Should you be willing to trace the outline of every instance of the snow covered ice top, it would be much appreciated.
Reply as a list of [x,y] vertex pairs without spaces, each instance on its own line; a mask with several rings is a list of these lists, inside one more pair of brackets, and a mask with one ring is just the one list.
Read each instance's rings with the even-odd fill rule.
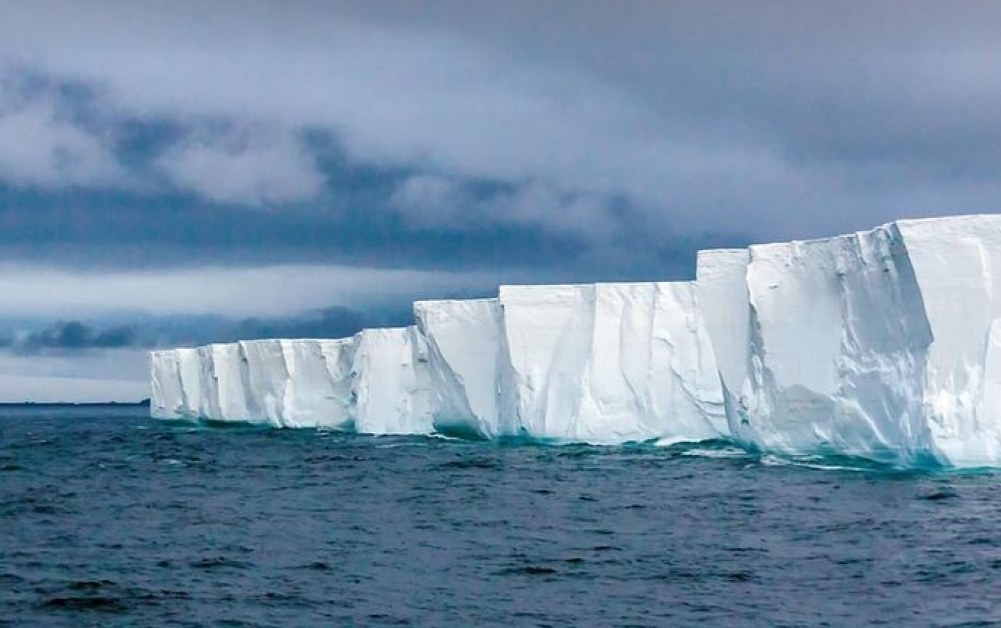
[[544,286],[502,286],[496,299],[415,302],[415,327],[365,331],[349,339],[256,341],[152,352],[153,415],[267,422],[279,426],[324,426],[374,433],[446,433],[491,438],[521,436],[565,442],[617,443],[640,440],[676,441],[726,437],[765,450],[788,453],[837,452],[911,465],[930,456],[946,465],[1001,465],[1001,215],[897,221],[868,231],[824,239],[699,252],[696,281]]

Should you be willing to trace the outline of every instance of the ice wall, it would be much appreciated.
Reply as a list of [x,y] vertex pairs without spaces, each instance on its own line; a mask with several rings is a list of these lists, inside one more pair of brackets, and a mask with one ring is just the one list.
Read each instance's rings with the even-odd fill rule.
[[151,353],[152,385],[151,411],[154,416],[164,418],[205,418],[214,420],[262,422],[285,427],[343,427],[352,423],[351,393],[351,366],[354,353],[354,339],[337,340],[263,340],[156,351]]
[[897,223],[921,290],[925,313],[934,339],[929,351],[924,394],[925,412],[930,432],[939,457],[960,466],[1001,465],[1001,405],[997,396],[999,351],[997,326],[1001,316],[1001,215],[980,215],[903,221]]
[[168,418],[182,418],[186,402],[183,395],[176,349],[162,350],[152,351],[150,355],[151,399],[151,413],[153,417]]
[[203,399],[208,399],[207,408],[201,415],[215,417],[221,420],[245,420],[252,415],[248,409],[249,392],[244,375],[244,360],[238,344],[213,344],[201,349],[199,356],[202,363],[203,383]]
[[705,251],[698,257],[698,291],[724,384],[731,434],[740,441],[768,450],[796,453],[827,450],[910,464],[929,455],[954,466],[1001,465],[1001,359],[999,355],[1001,296],[993,279],[1001,275],[1001,216],[968,216],[895,222],[869,231],[819,240],[751,246],[747,251]]
[[500,381],[501,412],[521,433],[537,438],[598,443],[612,443],[658,439],[669,441],[714,438],[726,434],[722,395],[715,360],[692,283],[641,283],[551,286],[501,286],[499,300],[503,314],[503,336]]
[[427,347],[423,337],[415,327],[383,329],[367,329],[359,334],[357,352],[353,363],[355,428],[358,432],[374,434],[427,434],[433,431],[429,384]]
[[738,435],[767,449],[793,452],[829,448],[840,453],[909,462],[930,447],[922,410],[922,392],[927,354],[932,337],[921,303],[921,291],[895,225],[872,231],[828,239],[750,247],[746,279],[750,306],[749,342],[750,364],[748,375],[750,395],[746,410],[740,407]]
[[727,434],[722,394],[716,364],[692,283],[644,283],[571,286],[503,286],[499,299],[416,302],[416,327],[365,330],[352,339],[331,341],[262,340],[156,352],[152,358],[154,415],[264,422],[283,427],[326,426],[368,433],[441,433],[483,437],[519,436],[568,442],[614,443],[656,439],[668,441],[712,439]]
[[[238,343],[244,362],[244,372],[243,379],[247,393],[247,407],[250,414],[245,420],[266,422],[278,426],[284,426],[285,390],[289,377],[280,340],[256,340]],[[206,418],[217,418],[210,416]]]
[[911,464],[930,457],[957,466],[1001,465],[1001,282],[1001,215],[899,221],[863,232],[830,238],[699,252],[696,282],[518,286],[502,286],[496,299],[415,302],[413,327],[364,331],[344,340],[265,340],[152,352],[151,358],[152,412],[155,416],[259,421],[287,427],[324,426],[370,433],[445,433],[490,438],[520,436],[564,442],[616,443],[655,439],[667,442],[727,437],[755,448],[792,454],[828,451]]
[[354,419],[351,406],[352,384],[351,365],[355,351],[355,339],[349,338],[334,340],[264,340],[240,342],[237,346],[244,359],[243,386],[246,393],[246,413],[243,420],[264,420],[275,425],[286,427],[320,427],[343,428],[351,425]]
[[491,438],[514,432],[510,425],[502,425],[498,404],[499,386],[498,377],[502,327],[501,312],[497,298],[471,300],[419,301],[413,304],[417,327],[427,342],[431,413],[434,427],[439,432],[472,435],[484,438]]
[[282,348],[288,379],[285,389],[284,424],[288,426],[330,427],[341,429],[353,426],[355,418],[352,405],[354,393],[353,363],[357,344],[354,338],[332,340],[298,341],[282,341]]

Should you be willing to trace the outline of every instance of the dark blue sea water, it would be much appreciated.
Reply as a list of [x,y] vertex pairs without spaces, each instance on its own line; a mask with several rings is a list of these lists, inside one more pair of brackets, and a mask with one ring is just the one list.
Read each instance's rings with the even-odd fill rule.
[[252,428],[214,428],[149,420],[143,408],[0,409],[0,625],[435,626],[823,626],[984,626],[1001,624],[1001,475],[894,471],[841,460],[782,460],[748,454],[721,443],[668,448],[514,445]]

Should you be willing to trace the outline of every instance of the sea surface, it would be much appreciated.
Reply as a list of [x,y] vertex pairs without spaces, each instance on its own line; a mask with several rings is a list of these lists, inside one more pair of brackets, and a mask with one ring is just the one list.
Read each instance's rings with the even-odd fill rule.
[[489,443],[414,437],[371,437],[312,430],[285,430],[156,422],[134,407],[0,408],[0,624],[15,626],[735,626],[1001,626],[1001,474],[895,470],[846,459],[786,459],[750,454],[722,442],[672,446],[595,447]]

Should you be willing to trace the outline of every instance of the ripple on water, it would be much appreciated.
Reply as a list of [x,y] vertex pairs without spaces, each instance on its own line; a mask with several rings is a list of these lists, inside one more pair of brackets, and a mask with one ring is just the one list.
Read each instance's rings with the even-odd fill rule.
[[0,416],[0,528],[0,602],[11,625],[529,625],[994,625],[1001,621],[1001,553],[1001,486],[995,471],[953,473],[933,468],[904,470],[846,457],[761,455],[723,442],[641,444],[613,447],[519,441],[488,443],[453,438],[371,437],[319,430],[275,430],[247,424],[160,423],[120,409],[97,413]]

